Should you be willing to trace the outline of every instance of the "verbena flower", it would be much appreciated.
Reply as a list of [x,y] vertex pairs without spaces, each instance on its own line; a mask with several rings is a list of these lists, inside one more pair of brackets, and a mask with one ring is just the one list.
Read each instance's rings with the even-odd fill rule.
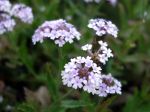
[[110,21],[108,21],[104,19],[91,19],[89,22],[88,27],[94,29],[96,31],[96,35],[101,36],[108,34],[109,34],[115,37],[116,39],[118,32],[118,28],[115,26],[117,25],[115,25]]
[[112,74],[107,74],[109,75],[102,75],[101,80],[103,81],[99,83],[99,87],[97,91],[97,94],[100,96],[106,97],[108,94],[121,94],[121,83],[117,80],[110,75]]
[[12,31],[14,27],[16,24],[14,20],[15,19],[12,19],[10,15],[3,13],[1,13],[0,16],[0,34],[2,34],[8,31]]
[[33,20],[33,16],[32,9],[24,4],[16,4],[14,5],[13,6],[11,11],[11,15],[12,15],[18,18],[23,22],[26,23],[31,24]]
[[[101,41],[96,42],[92,44],[87,44],[81,47],[82,51],[88,51],[86,52],[90,55],[86,57],[79,57],[71,59],[71,61],[65,65],[64,69],[61,73],[63,84],[73,88],[75,89],[79,89],[82,88],[83,90],[93,94],[96,94],[100,96],[105,97],[109,94],[121,94],[121,83],[117,80],[111,76],[111,74],[106,75],[102,75],[101,72],[101,62],[102,64],[106,64],[106,63],[110,57],[113,57],[112,49],[108,48],[108,43]],[[89,22],[88,26],[89,28],[93,28],[98,36],[102,36],[108,34],[113,35],[111,36],[117,37],[118,31],[117,27],[111,22],[103,19],[91,19]],[[41,37],[37,39],[39,40],[38,41],[43,41],[43,38],[46,37],[51,37],[50,33],[51,33],[52,28],[47,27],[47,25],[39,28],[40,30],[37,34],[39,33]],[[36,42],[38,40],[34,41]],[[42,40],[41,38],[42,36]]]
[[10,4],[9,0],[0,0],[0,12],[8,12],[9,14],[11,7],[11,2]]
[[73,87],[74,89],[83,88],[83,90],[84,90],[90,93],[96,94],[96,89],[99,85],[99,84],[101,81],[101,68],[97,66],[98,65],[94,63],[91,59],[91,57],[85,57],[87,58],[82,57],[79,57],[71,59],[71,61],[64,66],[65,70],[61,73],[63,84],[68,86],[69,87]]
[[80,35],[81,35],[72,24],[68,23],[64,20],[63,19],[59,19],[57,20],[47,21],[45,22],[40,26],[38,28],[35,32],[33,36],[32,37],[32,41],[35,45],[37,41],[38,42],[43,42],[43,39],[47,38],[51,38],[49,39],[54,40],[55,44],[56,44],[60,47],[61,47],[67,42],[72,43],[75,38],[79,40],[80,39]]

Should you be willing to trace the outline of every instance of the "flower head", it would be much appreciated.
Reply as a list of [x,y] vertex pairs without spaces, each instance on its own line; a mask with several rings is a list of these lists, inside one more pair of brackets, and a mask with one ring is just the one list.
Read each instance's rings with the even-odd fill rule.
[[40,26],[39,27],[35,32],[32,38],[33,43],[36,44],[36,42],[41,41],[39,42],[43,42],[44,37],[45,38],[49,38],[53,40],[54,40],[55,44],[58,44],[59,47],[61,47],[67,42],[72,43],[73,41],[73,39],[77,38],[79,41],[80,37],[80,34],[73,25],[68,23],[64,20],[63,19],[59,19],[57,20],[47,21],[45,22]]
[[0,34],[2,34],[8,31],[12,31],[16,23],[15,23],[14,19],[10,18],[12,17],[7,14],[3,13],[1,13],[0,16]]
[[74,89],[83,88],[83,90],[84,90],[90,93],[96,94],[96,89],[98,86],[98,85],[101,81],[101,68],[96,65],[91,59],[91,57],[85,57],[87,58],[81,57],[76,57],[78,58],[71,59],[71,61],[67,64],[65,65],[65,69],[66,70],[62,71],[61,75],[62,75],[63,84],[68,86],[69,87],[73,87]]
[[107,75],[102,75],[101,79],[102,81],[103,82],[99,83],[99,89],[97,90],[97,94],[100,96],[104,96],[104,97],[108,95],[109,94],[113,94],[118,93],[116,94],[121,94],[121,83],[117,80],[111,76],[111,74]]
[[22,22],[26,23],[31,24],[33,20],[33,16],[32,9],[29,7],[23,4],[17,4],[13,5],[11,12],[11,16],[12,15],[19,18]]
[[110,21],[108,21],[104,19],[91,19],[89,22],[88,27],[94,29],[95,30],[97,35],[100,36],[104,35],[109,34],[115,37],[116,39],[118,32],[118,28],[115,26],[117,25],[115,25]]
[[0,12],[10,12],[11,6],[11,2],[10,4],[9,0],[0,0]]

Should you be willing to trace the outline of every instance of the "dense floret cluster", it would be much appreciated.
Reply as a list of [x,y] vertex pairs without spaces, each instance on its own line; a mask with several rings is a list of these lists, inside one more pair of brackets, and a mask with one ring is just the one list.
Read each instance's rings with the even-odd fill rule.
[[117,25],[115,25],[110,21],[108,21],[104,19],[91,19],[89,22],[88,27],[94,29],[96,31],[96,35],[101,36],[108,34],[114,36],[116,39],[118,32],[118,28],[115,26]]
[[11,31],[12,31],[16,24],[16,23],[13,17],[17,17],[17,18],[21,19],[22,22],[30,24],[32,23],[33,19],[32,9],[29,7],[23,4],[14,4],[14,5],[9,2],[9,0],[0,0],[0,35],[6,32]]
[[32,41],[35,45],[37,41],[38,42],[43,42],[43,39],[48,38],[52,40],[54,40],[55,44],[56,44],[60,47],[61,47],[67,42],[72,43],[75,38],[78,40],[80,39],[80,34],[72,24],[68,23],[64,20],[63,19],[59,19],[57,20],[47,21],[45,22],[40,26],[38,28],[35,32],[32,38]]
[[65,69],[66,70],[62,71],[62,74],[63,84],[68,86],[69,87],[73,87],[75,89],[79,88],[83,88],[86,91],[90,93],[91,93],[95,94],[96,92],[96,86],[97,88],[100,81],[101,83],[101,68],[96,65],[91,59],[91,57],[85,57],[87,58],[82,57],[78,57],[76,58],[71,59],[71,63],[70,61],[69,63],[65,65]]
[[15,23],[14,19],[10,18],[12,17],[7,14],[3,13],[1,14],[0,15],[0,34],[2,34],[9,31],[12,31],[16,23]]
[[101,96],[105,97],[109,94],[116,94],[114,93],[119,94],[121,94],[121,83],[117,80],[110,75],[112,74],[107,74],[109,75],[102,75],[101,78],[102,82],[98,84],[100,85],[99,86],[97,92],[98,95]]
[[19,18],[22,22],[30,24],[33,22],[33,18],[32,9],[24,4],[17,4],[13,5],[11,12],[11,16],[12,15]]
[[0,12],[8,12],[9,13],[11,9],[11,5],[12,6],[10,2],[8,1],[10,0],[0,0]]

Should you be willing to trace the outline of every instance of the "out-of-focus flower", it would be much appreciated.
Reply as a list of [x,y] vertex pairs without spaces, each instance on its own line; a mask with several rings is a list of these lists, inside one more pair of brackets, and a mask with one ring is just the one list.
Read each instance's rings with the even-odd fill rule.
[[81,47],[82,50],[87,51],[92,49],[92,45],[91,44],[87,44]]
[[53,41],[54,39],[55,44],[56,44],[60,47],[61,47],[67,42],[72,43],[75,38],[79,40],[80,39],[80,35],[81,35],[72,24],[67,23],[66,21],[62,19],[58,19],[58,20],[47,21],[42,24],[42,25],[37,28],[39,29],[37,29],[32,37],[32,41],[35,45],[37,41],[42,42],[43,42],[43,39],[48,38],[52,39]]
[[108,94],[121,94],[121,83],[117,80],[110,75],[112,74],[107,74],[109,75],[102,75],[101,79],[102,81],[103,82],[99,83],[99,89],[97,90],[97,94],[100,96],[106,97]]
[[12,106],[8,104],[5,108],[6,111],[12,111],[13,109],[13,107]]
[[44,6],[42,6],[38,9],[42,12],[44,12],[46,9],[46,7]]
[[117,0],[107,0],[112,6],[116,6],[117,2]]
[[83,90],[93,94],[96,94],[96,89],[98,86],[98,85],[101,81],[101,68],[96,65],[91,59],[91,57],[85,57],[87,58],[81,57],[76,57],[78,58],[73,58],[69,63],[65,65],[64,69],[66,70],[62,71],[61,76],[62,76],[63,84],[68,86],[69,87],[73,87],[74,89],[83,88]]
[[73,16],[69,15],[65,17],[67,19],[65,20],[69,20],[68,21],[72,19],[72,17]]
[[9,14],[11,7],[11,2],[10,4],[9,0],[0,0],[0,12],[8,12]]
[[94,2],[98,3],[102,0],[83,0],[88,3],[90,2]]
[[17,4],[13,5],[11,12],[11,16],[12,15],[18,18],[23,22],[26,23],[31,24],[33,20],[33,16],[32,9],[29,7],[23,4]]
[[10,15],[3,13],[1,13],[0,16],[0,34],[2,34],[8,31],[12,31],[14,27],[16,24],[14,20],[15,19],[12,19]]
[[0,103],[2,103],[4,99],[3,100],[3,96],[0,95]]
[[118,28],[115,26],[117,25],[115,25],[110,21],[108,21],[104,19],[91,19],[89,22],[88,27],[94,29],[96,31],[96,35],[100,36],[104,35],[109,34],[115,37],[116,39],[118,32]]

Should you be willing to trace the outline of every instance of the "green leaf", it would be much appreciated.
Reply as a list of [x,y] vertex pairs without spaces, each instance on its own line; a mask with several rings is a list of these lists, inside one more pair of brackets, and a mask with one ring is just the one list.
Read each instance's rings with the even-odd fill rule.
[[91,106],[93,104],[86,102],[82,101],[70,100],[65,100],[61,102],[61,106],[67,108],[75,108],[82,107]]

